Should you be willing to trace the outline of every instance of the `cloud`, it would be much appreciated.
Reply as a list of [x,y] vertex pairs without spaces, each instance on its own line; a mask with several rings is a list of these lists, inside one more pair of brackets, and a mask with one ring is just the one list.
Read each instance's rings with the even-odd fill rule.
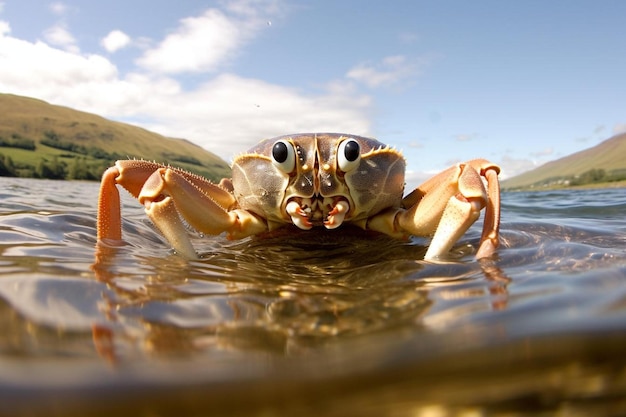
[[113,30],[106,36],[101,40],[101,44],[108,52],[112,53],[129,45],[131,41],[131,39],[128,35],[123,32],[119,30]]
[[99,54],[85,54],[41,41],[31,42],[10,36],[10,27],[6,23],[0,26],[0,91],[39,98],[53,103],[99,114],[112,119],[134,123],[166,135],[189,139],[228,160],[256,143],[263,138],[291,132],[316,131],[332,131],[371,135],[370,114],[372,106],[371,98],[356,91],[349,80],[336,80],[314,92],[307,92],[233,74],[223,73],[209,77],[191,90],[186,90],[177,78],[136,68],[123,75],[111,60]]
[[267,23],[274,12],[276,8],[272,1],[237,1],[228,3],[224,11],[214,8],[206,10],[200,17],[188,17],[180,20],[178,28],[167,36],[156,48],[146,51],[144,55],[137,60],[137,64],[141,67],[156,73],[172,74],[183,73],[213,72],[220,68],[237,53],[242,45],[252,39],[259,31],[268,27]]
[[261,139],[291,132],[332,131],[367,135],[371,128],[366,114],[370,104],[369,98],[324,91],[316,95],[303,95],[299,91],[253,79],[244,78],[231,74],[221,74],[192,92],[184,92],[168,97],[157,93],[143,113],[154,115],[154,124],[149,126],[154,130],[172,136],[191,138],[197,143],[227,158],[242,152]]
[[95,113],[112,119],[133,123],[166,135],[189,139],[228,160],[264,138],[291,132],[329,131],[371,135],[370,115],[372,110],[372,97],[357,92],[354,81],[337,78],[308,92],[223,72],[199,77],[191,90],[184,88],[182,73],[197,71],[215,71],[222,68],[259,30],[268,30],[268,16],[280,17],[275,2],[266,0],[243,0],[225,3],[221,9],[212,8],[197,16],[183,19],[177,28],[160,42],[132,39],[119,30],[113,30],[101,40],[103,48],[111,53],[127,45],[142,42],[144,49],[136,67],[122,73],[110,59],[100,54],[87,54],[79,50],[75,39],[62,21],[49,29],[43,40],[32,42],[11,36],[8,23],[0,22],[0,91],[39,98],[53,103]]
[[416,171],[407,169],[405,173],[405,189],[404,194],[406,195],[412,191],[427,180],[437,174],[437,172]]
[[41,41],[33,43],[3,35],[0,38],[0,48],[3,52],[0,56],[0,89],[4,92],[12,92],[40,98],[55,100],[75,89],[90,84],[108,82],[115,79],[117,72],[116,67],[103,57],[96,55],[83,55],[55,48]]
[[241,36],[240,29],[221,12],[217,10],[210,9],[203,16],[183,19],[179,28],[176,32],[167,36],[156,49],[149,50],[137,62],[140,66],[155,72],[170,73],[214,71],[223,62],[227,55],[235,50]]
[[68,9],[67,5],[61,2],[54,2],[49,5],[49,10],[53,13],[57,15],[64,15],[68,10]]
[[59,23],[47,29],[44,33],[44,39],[52,45],[58,46],[68,51],[74,52],[78,52],[79,50],[76,39],[74,37],[63,23]]
[[414,77],[419,74],[419,65],[414,61],[402,55],[396,55],[383,58],[381,62],[375,63],[370,62],[358,64],[347,72],[346,77],[363,84],[370,88],[386,87],[396,85]]
[[64,2],[53,2],[48,5],[48,9],[55,15],[59,17],[59,21],[54,25],[45,30],[43,34],[44,39],[51,45],[58,46],[70,52],[78,53],[79,49],[77,41],[73,35],[69,31],[65,18],[70,8]]
[[11,31],[9,23],[5,21],[0,20],[0,37],[3,36],[8,35]]
[[[502,168],[499,175],[500,181],[508,179],[538,167],[541,163],[530,159],[520,158],[514,158],[507,155],[503,155],[499,161],[492,160]],[[405,190],[405,194],[411,191],[422,183],[438,174],[448,167],[464,161],[457,158],[447,159],[442,165],[442,168],[438,170],[429,170],[421,171],[408,168],[405,175],[405,179],[406,185]]]
[[499,164],[502,169],[500,175],[500,179],[502,180],[514,177],[525,172],[533,169],[540,165],[540,164],[535,161],[529,159],[519,158],[513,158],[505,154],[500,160]]
[[[259,14],[262,13],[269,15],[278,15],[280,10],[285,8],[287,6],[279,0],[230,0],[226,1],[222,1],[221,3],[225,10],[243,17],[254,18],[254,19],[258,18]],[[267,24],[268,20],[264,20],[263,23]]]

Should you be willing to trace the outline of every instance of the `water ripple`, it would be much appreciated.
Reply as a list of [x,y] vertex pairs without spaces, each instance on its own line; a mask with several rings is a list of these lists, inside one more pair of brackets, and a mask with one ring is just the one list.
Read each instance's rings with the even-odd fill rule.
[[[210,363],[221,379],[244,371],[244,366],[261,366],[291,359],[340,373],[342,378],[374,369],[373,380],[384,378],[392,362],[407,370],[434,361],[448,351],[450,363],[461,357],[470,363],[483,357],[473,349],[494,350],[551,336],[555,341],[553,347],[566,357],[567,348],[560,342],[573,334],[622,334],[626,328],[626,197],[624,190],[560,191],[537,193],[512,193],[503,195],[502,245],[495,259],[479,262],[472,259],[480,236],[480,224],[474,225],[453,249],[449,258],[435,263],[422,261],[428,241],[424,239],[401,241],[358,230],[342,229],[333,233],[292,231],[234,241],[195,234],[192,240],[202,257],[190,262],[175,255],[132,199],[123,197],[125,245],[95,249],[95,209],[98,184],[57,182],[0,178],[0,349],[0,362],[14,367],[36,359],[62,363],[82,382],[72,357],[91,363],[112,362],[122,369],[131,369],[136,364],[154,364],[155,358]],[[513,353],[507,367],[523,372],[527,355]],[[283,370],[299,369],[298,380],[319,372],[291,365]],[[337,357],[334,367],[323,366],[322,358]],[[36,380],[21,376],[24,386],[36,385]],[[476,368],[466,382],[482,373]],[[10,380],[0,377],[0,398],[3,384]],[[172,383],[172,373],[160,379]]]

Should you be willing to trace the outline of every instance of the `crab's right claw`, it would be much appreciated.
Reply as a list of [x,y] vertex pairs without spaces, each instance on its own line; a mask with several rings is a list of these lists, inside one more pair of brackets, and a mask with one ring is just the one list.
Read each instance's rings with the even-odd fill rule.
[[116,185],[121,185],[137,198],[144,207],[149,217],[178,253],[188,258],[193,258],[197,256],[189,238],[184,221],[200,232],[214,235],[226,232],[235,237],[242,237],[268,229],[264,221],[245,211],[236,209],[236,200],[230,192],[197,175],[178,169],[146,161],[127,160],[116,162],[115,166],[108,169],[103,176],[99,197],[97,226],[98,240],[121,240],[121,225],[120,198]]

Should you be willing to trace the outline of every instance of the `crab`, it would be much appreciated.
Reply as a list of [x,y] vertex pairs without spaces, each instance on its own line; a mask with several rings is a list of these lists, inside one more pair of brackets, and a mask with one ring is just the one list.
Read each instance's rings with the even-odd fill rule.
[[341,226],[349,223],[364,229],[383,233],[398,238],[407,238],[412,235],[432,238],[424,257],[427,261],[444,257],[485,210],[482,235],[475,257],[479,259],[493,256],[498,245],[500,216],[499,166],[483,159],[476,159],[457,164],[436,175],[405,196],[405,159],[399,151],[374,139],[352,135],[331,133],[314,133],[289,135],[264,140],[233,160],[231,179],[224,179],[217,184],[182,169],[143,160],[120,160],[104,172],[99,195],[97,226],[98,241],[120,241],[122,237],[120,198],[117,185],[121,185],[143,205],[148,216],[179,255],[192,259],[198,256],[189,238],[188,225],[203,234],[218,235],[224,233],[232,240],[272,231],[290,224],[304,230],[322,227],[340,234]]

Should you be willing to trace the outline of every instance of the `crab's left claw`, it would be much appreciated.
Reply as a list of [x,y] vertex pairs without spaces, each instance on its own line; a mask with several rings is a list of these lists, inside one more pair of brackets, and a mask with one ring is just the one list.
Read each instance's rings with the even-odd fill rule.
[[[406,233],[419,236],[432,236],[431,242],[424,259],[433,259],[446,254],[458,240],[478,218],[482,209],[486,209],[482,235],[476,258],[480,259],[493,255],[499,243],[500,205],[500,194],[498,178],[499,167],[485,160],[479,159],[456,165],[428,180],[402,200],[405,209],[394,213],[383,213],[368,222],[368,228],[389,233]],[[487,190],[483,183],[483,177],[487,181]]]
[[[479,217],[481,209],[486,208],[483,230],[476,258],[482,258],[492,256],[498,244],[498,235],[500,219],[500,195],[498,177],[499,167],[485,160],[479,159],[456,165],[429,180],[404,199],[402,204],[408,209],[399,214],[397,220],[402,229],[418,235],[434,235],[424,258],[432,259],[447,253],[457,241]],[[482,176],[487,179],[487,190],[483,183]]]

